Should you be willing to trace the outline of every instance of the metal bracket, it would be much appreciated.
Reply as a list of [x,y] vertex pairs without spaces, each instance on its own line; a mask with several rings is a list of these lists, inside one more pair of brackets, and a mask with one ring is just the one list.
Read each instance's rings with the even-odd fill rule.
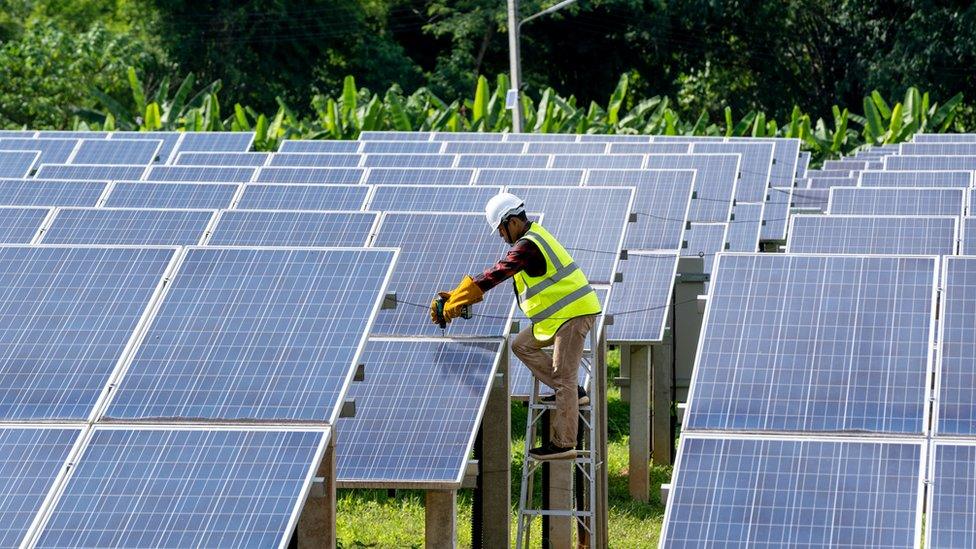
[[355,417],[356,411],[356,404],[354,399],[347,399],[343,402],[340,413],[340,418],[351,418]]
[[500,389],[504,387],[505,377],[504,373],[499,372],[495,374],[493,381],[493,388]]
[[703,314],[706,306],[707,300],[707,295],[697,295],[697,307],[699,314]]
[[614,323],[614,316],[611,314],[606,314],[604,315],[603,324],[605,326],[612,326]]
[[633,212],[629,214],[628,221],[630,223],[636,223],[638,220],[637,213]]
[[619,283],[623,282],[623,273],[621,272],[616,272],[614,276],[614,281],[615,283]]
[[398,304],[397,294],[394,292],[389,292],[384,296],[383,301],[381,305],[381,310],[389,310],[396,309]]
[[360,382],[364,381],[365,377],[365,365],[361,363],[356,365],[356,369],[354,373],[353,381]]
[[620,260],[628,260],[629,258],[628,250],[624,249],[620,251]]
[[461,488],[472,489],[477,488],[477,479],[480,473],[480,461],[472,459],[467,461],[463,478],[462,479]]
[[666,507],[668,502],[668,498],[671,487],[671,484],[661,484],[660,489],[660,496],[662,505]]
[[510,331],[513,333],[517,333],[521,331],[520,322],[521,321],[516,320],[512,322]]
[[617,377],[612,380],[615,386],[621,388],[630,387],[631,378],[627,377]]
[[701,283],[710,281],[710,275],[707,273],[676,273],[676,282],[681,283]]

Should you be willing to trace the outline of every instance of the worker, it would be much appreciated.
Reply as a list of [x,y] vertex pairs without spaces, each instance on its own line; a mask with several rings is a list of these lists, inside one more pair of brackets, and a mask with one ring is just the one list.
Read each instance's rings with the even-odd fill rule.
[[[476,277],[465,276],[453,291],[438,293],[444,299],[443,316],[448,321],[460,316],[464,307],[480,302],[484,294],[506,279],[513,278],[516,298],[522,311],[531,321],[531,326],[522,329],[512,343],[512,351],[538,379],[553,389],[555,394],[541,400],[555,404],[555,413],[552,420],[553,434],[550,443],[530,450],[531,457],[540,460],[571,459],[577,456],[578,407],[589,403],[588,395],[578,384],[578,372],[587,335],[601,310],[598,298],[581,269],[555,237],[539,224],[528,220],[523,201],[513,194],[501,193],[491,198],[484,209],[490,229],[497,232],[511,248],[499,262]],[[431,319],[437,323],[437,298],[431,303]],[[552,357],[542,350],[553,345]]]

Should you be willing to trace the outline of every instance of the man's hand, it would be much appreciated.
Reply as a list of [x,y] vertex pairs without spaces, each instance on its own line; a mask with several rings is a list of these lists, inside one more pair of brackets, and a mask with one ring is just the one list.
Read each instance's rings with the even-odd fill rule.
[[[441,320],[438,311],[439,306],[438,301],[442,299],[446,301],[446,300],[450,298],[450,294],[446,292],[438,292],[437,297],[431,300],[430,311],[430,315],[432,323],[436,325],[441,325]],[[449,319],[445,318],[444,321],[449,323]]]
[[455,318],[461,316],[464,307],[482,301],[483,297],[483,292],[470,276],[465,276],[456,288],[448,293],[440,293],[441,297],[446,296],[447,300],[444,307],[444,314],[445,320],[449,322]]

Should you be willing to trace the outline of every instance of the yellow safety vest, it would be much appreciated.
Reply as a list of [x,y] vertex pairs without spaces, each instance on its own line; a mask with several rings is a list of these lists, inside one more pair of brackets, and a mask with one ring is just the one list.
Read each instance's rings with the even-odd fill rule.
[[537,223],[533,223],[522,238],[535,243],[546,260],[546,271],[542,276],[534,277],[522,271],[515,274],[514,280],[520,308],[533,323],[533,336],[540,341],[545,341],[553,337],[564,322],[573,318],[601,313],[601,308],[599,299],[582,271],[575,263],[571,256],[552,234]]

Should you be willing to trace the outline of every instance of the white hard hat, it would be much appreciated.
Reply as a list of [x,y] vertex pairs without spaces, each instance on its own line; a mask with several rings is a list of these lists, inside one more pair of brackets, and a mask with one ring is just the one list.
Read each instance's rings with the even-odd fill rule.
[[492,230],[497,230],[500,224],[507,218],[524,212],[524,203],[522,199],[510,193],[501,193],[492,197],[487,203],[485,207],[485,213],[487,221]]

